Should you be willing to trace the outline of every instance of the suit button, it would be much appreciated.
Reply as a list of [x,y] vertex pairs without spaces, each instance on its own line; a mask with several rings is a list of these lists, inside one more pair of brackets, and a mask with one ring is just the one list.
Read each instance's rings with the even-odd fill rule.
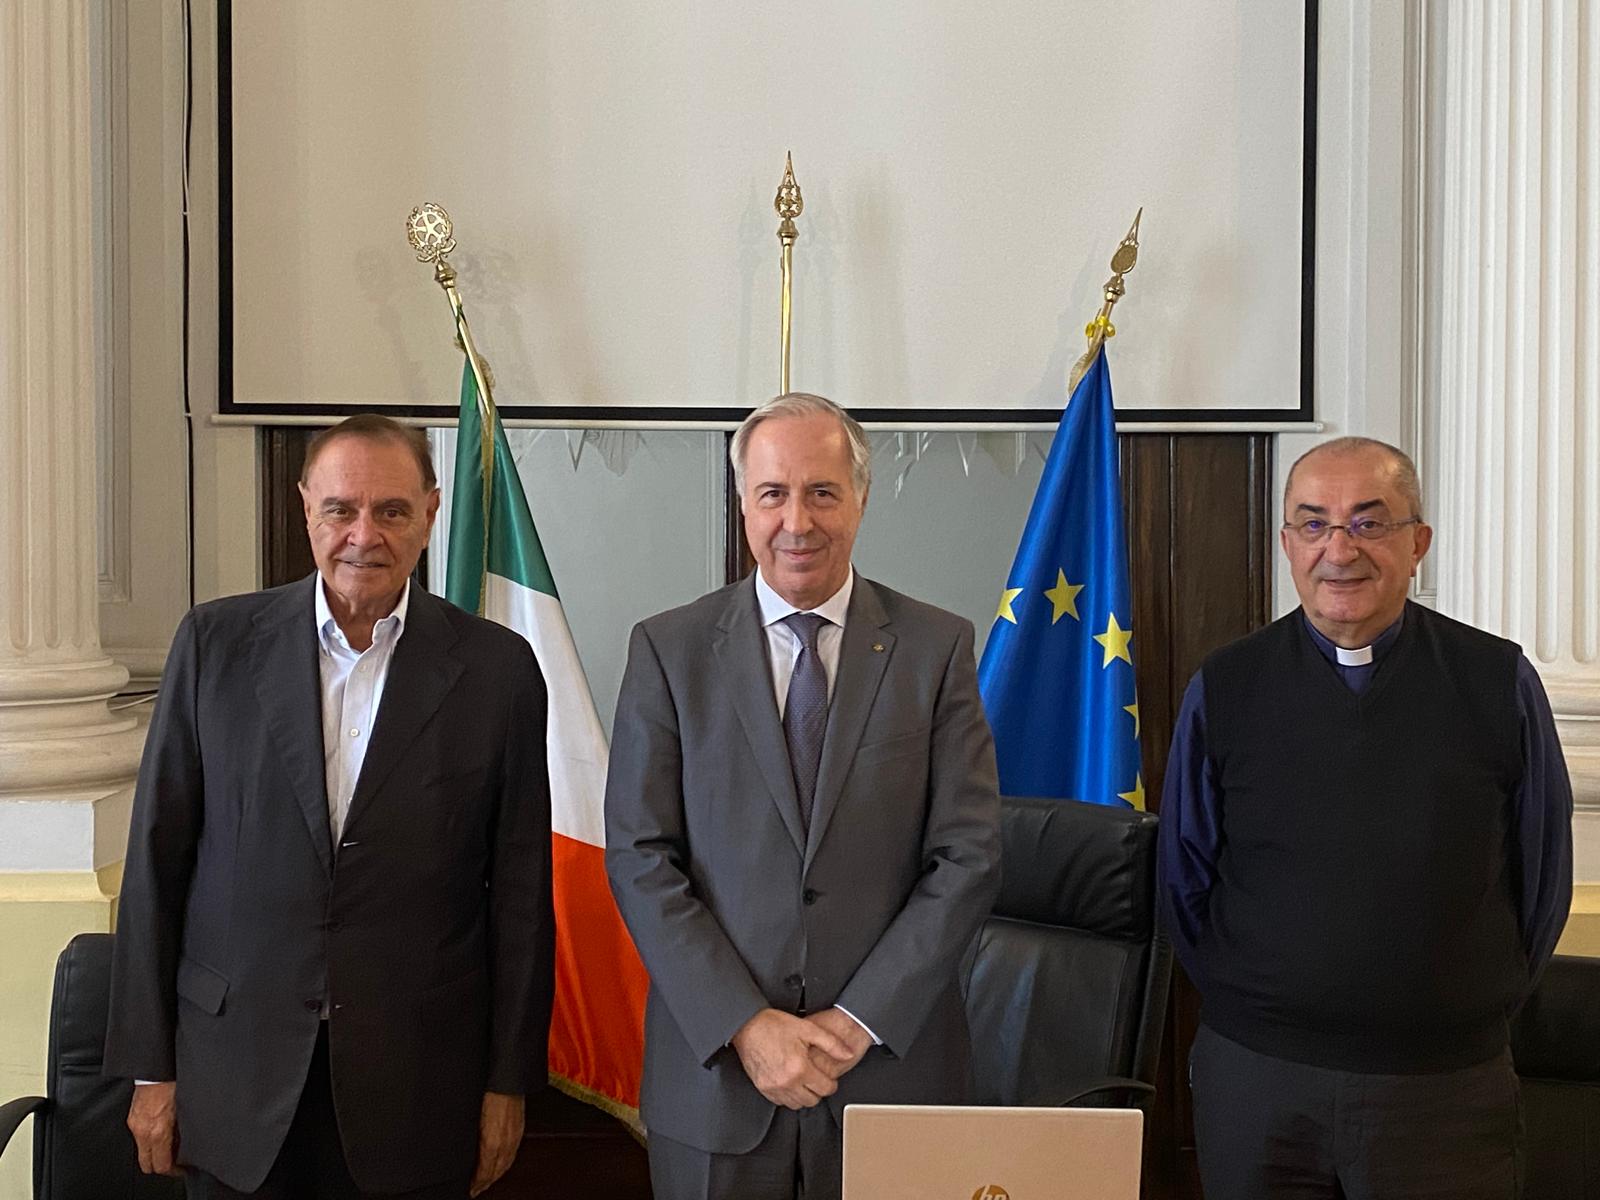
[[802,975],[798,974],[792,974],[787,976],[784,982],[788,987],[797,989],[803,986],[804,980]]
[[809,906],[815,904],[818,898],[818,893],[814,889],[808,888],[802,892],[802,900],[805,905]]
[[314,998],[308,998],[303,1001],[303,1005],[306,1010],[310,1012],[320,1012],[321,1008],[321,1000]]

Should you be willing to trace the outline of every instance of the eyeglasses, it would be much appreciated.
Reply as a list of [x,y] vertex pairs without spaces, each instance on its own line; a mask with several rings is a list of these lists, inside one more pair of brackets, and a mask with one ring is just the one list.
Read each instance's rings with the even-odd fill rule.
[[1369,517],[1358,518],[1346,524],[1331,523],[1314,517],[1298,523],[1285,523],[1282,528],[1295,534],[1302,543],[1310,545],[1321,543],[1329,539],[1334,530],[1342,530],[1353,539],[1376,541],[1384,539],[1403,527],[1421,523],[1421,517],[1414,516],[1403,520],[1393,521],[1384,521]]

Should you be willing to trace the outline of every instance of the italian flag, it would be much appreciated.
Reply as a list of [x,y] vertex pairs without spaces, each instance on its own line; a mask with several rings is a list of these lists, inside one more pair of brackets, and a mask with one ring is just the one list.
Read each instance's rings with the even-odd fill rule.
[[638,1101],[643,1052],[643,1017],[649,980],[611,897],[605,873],[603,807],[608,747],[493,399],[480,391],[470,358],[463,373],[448,557],[447,599],[517,631],[533,646],[548,692],[547,752],[552,801],[554,906],[556,921],[556,988],[549,1049],[549,1078],[555,1087],[619,1117],[639,1134]]

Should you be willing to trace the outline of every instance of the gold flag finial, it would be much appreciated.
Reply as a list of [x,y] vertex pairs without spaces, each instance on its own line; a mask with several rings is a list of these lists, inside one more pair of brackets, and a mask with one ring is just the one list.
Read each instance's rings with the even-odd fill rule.
[[1110,262],[1112,275],[1103,288],[1103,303],[1101,309],[1085,328],[1088,346],[1085,352],[1075,363],[1069,378],[1068,396],[1074,391],[1107,338],[1115,336],[1116,330],[1110,319],[1113,308],[1125,293],[1124,277],[1134,269],[1138,256],[1138,235],[1142,214],[1141,205],[1128,232],[1114,252]]
[[[476,385],[480,433],[478,450],[482,476],[482,511],[487,515],[491,510],[494,469],[494,433],[498,423],[493,398],[493,374],[474,343],[457,286],[457,274],[446,257],[456,249],[451,218],[443,206],[430,202],[414,208],[407,219],[407,238],[419,262],[434,264],[434,278],[445,293],[455,321],[457,345],[464,353]],[[488,563],[490,523],[487,518],[483,522],[483,562]],[[478,606],[480,616],[486,589],[480,586]]]
[[795,219],[803,212],[803,196],[793,173],[792,152],[786,152],[785,170],[774,200],[774,209],[780,217],[778,232],[781,246],[780,394],[789,392],[792,334],[792,311],[793,247],[798,235]]
[[429,202],[413,208],[407,220],[407,238],[419,262],[434,264],[436,281],[446,293],[457,321],[457,344],[466,354],[473,367],[484,402],[492,409],[493,374],[487,362],[472,343],[456,285],[457,276],[447,257],[458,248],[453,233],[453,222],[447,210],[437,203]]
[[794,237],[798,232],[792,221],[803,213],[803,196],[794,175],[792,161],[792,152],[786,152],[786,164],[783,178],[779,186],[774,203],[774,208],[784,223],[780,228],[780,236]]
[[438,203],[429,202],[412,209],[407,222],[407,236],[419,262],[435,263],[455,250],[456,244],[453,234],[453,223],[447,211]]

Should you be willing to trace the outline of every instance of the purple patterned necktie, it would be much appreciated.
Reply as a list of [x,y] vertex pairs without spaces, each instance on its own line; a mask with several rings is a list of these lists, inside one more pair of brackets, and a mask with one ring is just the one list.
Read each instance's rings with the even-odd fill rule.
[[826,675],[818,650],[818,635],[827,618],[810,613],[796,612],[782,619],[801,643],[801,650],[795,661],[787,693],[783,724],[803,825],[808,829],[812,811],[828,712],[828,691]]

